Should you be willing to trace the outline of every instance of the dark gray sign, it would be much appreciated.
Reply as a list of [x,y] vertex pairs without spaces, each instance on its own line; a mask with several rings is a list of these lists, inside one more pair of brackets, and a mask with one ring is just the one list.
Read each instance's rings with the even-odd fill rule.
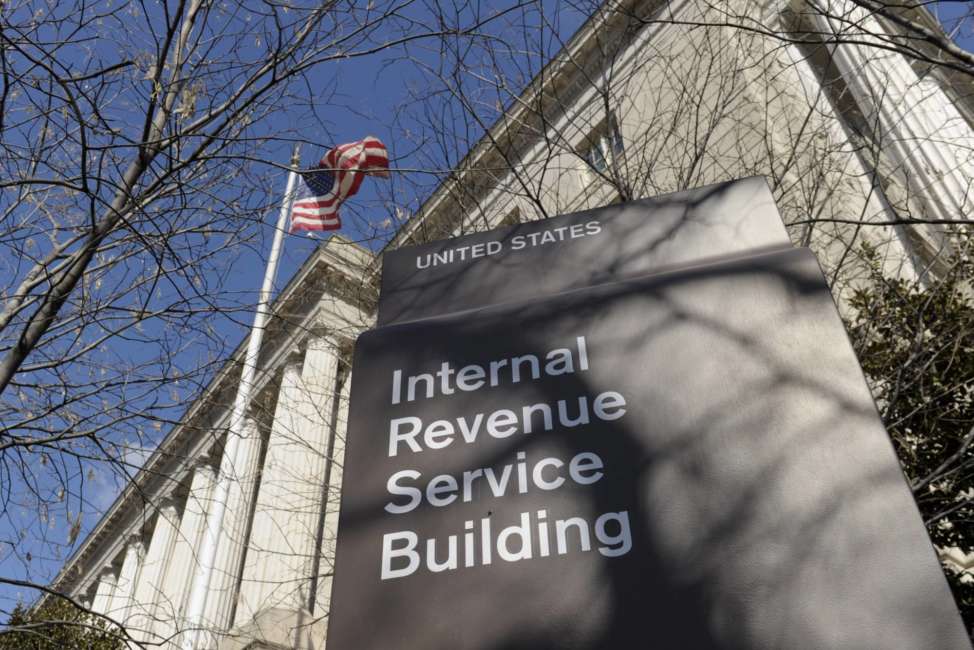
[[765,178],[754,177],[612,206],[387,252],[384,257],[378,326],[408,320],[544,295],[733,255],[791,246]]
[[328,645],[334,650],[729,648],[970,648],[945,582],[816,261],[806,249],[748,255],[529,299],[389,325],[364,334],[357,343]]

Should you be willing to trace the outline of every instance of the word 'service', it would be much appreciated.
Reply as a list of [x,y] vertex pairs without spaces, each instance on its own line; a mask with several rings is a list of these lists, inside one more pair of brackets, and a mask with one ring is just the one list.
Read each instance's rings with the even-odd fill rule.
[[[473,500],[476,484],[485,483],[493,497],[498,498],[507,495],[509,486],[515,487],[518,494],[526,494],[532,485],[538,489],[548,491],[557,489],[565,483],[565,474],[579,485],[591,485],[602,478],[604,465],[602,459],[594,452],[582,452],[574,456],[567,464],[567,472],[563,471],[567,463],[555,457],[547,457],[534,462],[529,471],[525,452],[517,452],[517,463],[504,465],[498,472],[489,467],[463,471],[460,482],[451,474],[441,474],[430,480],[425,491],[427,502],[436,507],[442,507],[452,504],[459,496],[465,503]],[[424,492],[407,483],[422,478],[420,471],[406,469],[395,473],[388,480],[387,489],[390,494],[409,498],[405,503],[397,504],[391,501],[384,507],[390,514],[402,514],[414,510],[422,501]],[[516,479],[511,482],[512,468],[516,468]]]

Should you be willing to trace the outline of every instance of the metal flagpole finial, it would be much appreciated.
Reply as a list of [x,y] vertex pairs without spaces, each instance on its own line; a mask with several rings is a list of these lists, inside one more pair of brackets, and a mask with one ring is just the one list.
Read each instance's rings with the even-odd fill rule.
[[296,143],[293,149],[291,159],[291,168],[297,168],[300,163],[300,151],[301,143]]

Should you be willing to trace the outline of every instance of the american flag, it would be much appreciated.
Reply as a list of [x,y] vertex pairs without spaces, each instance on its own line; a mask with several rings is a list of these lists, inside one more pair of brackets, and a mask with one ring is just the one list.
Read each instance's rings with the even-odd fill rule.
[[302,190],[292,206],[290,232],[305,230],[338,230],[341,225],[338,209],[343,201],[357,193],[366,174],[388,178],[388,154],[385,145],[375,137],[367,136],[361,140],[337,146],[328,151],[316,167],[299,173],[303,181]]

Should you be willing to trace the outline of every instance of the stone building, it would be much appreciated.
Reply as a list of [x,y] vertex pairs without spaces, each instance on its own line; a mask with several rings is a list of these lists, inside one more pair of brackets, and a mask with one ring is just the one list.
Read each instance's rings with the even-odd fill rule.
[[[880,245],[889,268],[906,274],[933,271],[950,243],[937,224],[900,225],[901,219],[955,220],[971,214],[974,173],[973,87],[969,78],[929,67],[875,44],[900,32],[844,0],[736,0],[711,6],[699,1],[625,0],[598,10],[470,151],[455,172],[400,229],[388,246],[394,247],[754,174],[767,176],[794,241],[816,248],[826,272],[855,281],[856,265],[848,260],[858,240]],[[356,336],[372,323],[381,258],[335,236],[310,257],[276,299],[245,432],[234,459],[222,453],[244,347],[217,375],[62,569],[54,585],[124,625],[136,639],[178,645],[187,640],[187,608],[199,547],[217,474],[234,477],[202,623],[206,632],[196,637],[196,648],[322,648],[325,643],[352,349]],[[929,14],[910,16],[937,30]],[[847,222],[893,223],[865,227]]]

